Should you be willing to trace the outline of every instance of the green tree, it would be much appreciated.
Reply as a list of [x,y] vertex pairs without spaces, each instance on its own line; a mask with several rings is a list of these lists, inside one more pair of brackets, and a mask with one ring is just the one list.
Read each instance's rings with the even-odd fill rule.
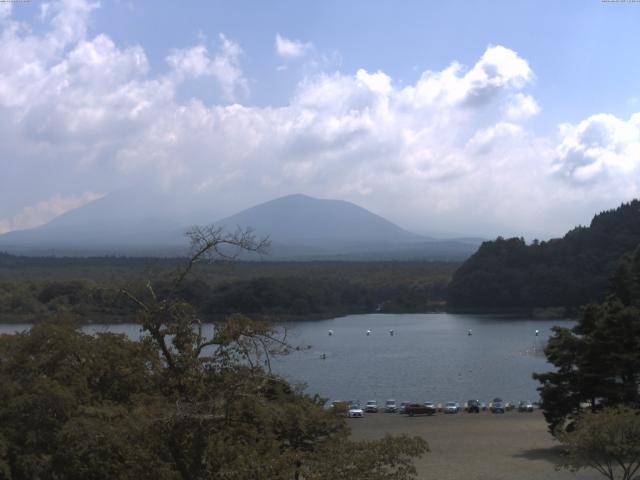
[[423,438],[388,438],[375,442],[353,442],[344,419],[325,410],[321,399],[296,390],[269,370],[271,356],[289,351],[285,335],[266,324],[237,314],[215,325],[211,335],[206,335],[197,311],[180,296],[180,288],[194,265],[211,255],[233,256],[238,248],[262,252],[267,242],[257,240],[247,231],[228,234],[214,228],[199,228],[190,233],[194,252],[185,268],[176,273],[170,285],[160,295],[150,283],[143,290],[123,292],[138,308],[138,320],[144,332],[141,341],[131,341],[122,335],[104,334],[90,335],[80,332],[72,321],[62,317],[35,326],[28,332],[0,337],[0,480],[116,479],[276,479],[331,478],[402,480],[416,477],[411,458],[426,453],[427,445]]
[[556,327],[545,351],[548,360],[556,367],[556,371],[534,374],[534,378],[541,382],[540,392],[545,416],[552,432],[573,422],[582,410],[582,406],[587,405],[594,411],[599,407],[621,405],[640,405],[640,299],[637,295],[639,284],[640,248],[632,255],[628,255],[623,258],[617,274],[613,277],[611,294],[603,304],[587,306],[576,327],[569,329]]
[[638,472],[640,468],[640,412],[627,408],[606,409],[596,413],[590,412],[580,415],[573,430],[561,432],[558,436],[564,447],[565,453],[558,466],[573,471],[588,468],[594,469],[610,480],[631,480],[639,478]]

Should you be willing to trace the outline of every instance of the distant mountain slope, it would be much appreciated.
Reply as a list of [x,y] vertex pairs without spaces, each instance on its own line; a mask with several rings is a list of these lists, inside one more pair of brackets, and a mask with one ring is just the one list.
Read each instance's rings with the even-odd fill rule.
[[563,238],[526,245],[523,239],[513,238],[484,242],[480,247],[456,272],[448,288],[448,302],[453,307],[499,308],[560,306],[574,308],[593,301],[601,301],[607,293],[610,276],[614,271],[622,255],[635,249],[640,243],[640,200],[634,200],[615,209],[603,212],[594,217],[589,227],[577,227],[566,234]]
[[[43,226],[27,230],[11,232],[0,237],[0,251],[29,255],[56,255],[79,256],[114,255],[141,256],[173,256],[186,254],[189,245],[183,233],[192,225],[216,223],[230,230],[251,227],[258,236],[269,236],[273,243],[267,259],[274,260],[407,260],[418,259],[461,260],[467,258],[480,243],[469,239],[449,240],[435,240],[411,233],[355,204],[337,200],[323,200],[301,195],[290,195],[255,206],[219,221],[214,212],[192,209],[183,199],[160,192],[142,194],[130,189],[116,192],[63,215]],[[246,254],[245,259],[258,258]]]
[[414,242],[428,239],[406,231],[382,217],[352,203],[338,200],[317,199],[304,195],[297,194],[283,197],[252,207],[222,220],[216,223],[231,228],[238,226],[251,226],[258,235],[268,235],[274,242],[312,246],[330,243],[369,243],[373,244]]
[[175,255],[186,251],[187,242],[183,234],[187,226],[196,223],[212,223],[220,217],[219,212],[197,210],[193,206],[193,202],[185,201],[184,197],[162,192],[131,188],[119,190],[64,214],[41,226],[35,228],[11,232],[0,236],[0,250],[29,255],[92,255],[113,254],[136,255]]

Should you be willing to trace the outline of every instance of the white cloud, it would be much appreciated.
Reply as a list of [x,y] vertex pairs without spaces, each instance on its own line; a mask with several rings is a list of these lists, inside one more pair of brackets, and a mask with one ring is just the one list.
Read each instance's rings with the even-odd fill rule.
[[177,75],[179,80],[186,78],[197,78],[210,76],[217,79],[225,99],[233,101],[248,94],[248,82],[244,75],[240,66],[240,58],[243,52],[238,44],[227,38],[224,34],[219,34],[220,45],[215,56],[210,57],[207,48],[203,45],[199,45],[186,49],[174,49],[166,59]]
[[282,36],[280,34],[276,34],[275,41],[275,46],[277,54],[281,57],[289,59],[302,57],[309,53],[313,47],[312,43],[308,42],[306,43],[296,40],[292,40]]
[[101,197],[104,195],[91,192],[86,192],[80,195],[65,196],[60,194],[57,194],[50,198],[34,205],[23,208],[18,214],[10,218],[0,219],[0,234],[11,231],[37,227],[66,212],[84,205]]
[[[179,187],[232,210],[292,192],[352,200],[413,228],[486,234],[525,231],[539,225],[558,233],[582,219],[585,211],[592,213],[638,194],[638,115],[626,121],[604,115],[563,127],[557,149],[549,139],[537,137],[520,123],[541,109],[526,89],[535,77],[527,61],[505,46],[489,46],[473,66],[454,63],[440,71],[425,71],[414,83],[402,84],[383,71],[344,73],[333,67],[308,73],[283,107],[261,107],[238,103],[207,105],[196,97],[183,102],[176,93],[190,79],[213,79],[226,101],[239,102],[248,98],[248,82],[240,64],[243,53],[238,44],[221,34],[214,51],[201,44],[168,52],[169,73],[154,74],[142,46],[119,46],[106,34],[91,35],[87,26],[92,4],[72,1],[53,4],[43,14],[48,23],[39,35],[7,17],[0,34],[4,47],[0,54],[0,193],[21,196],[17,185],[26,184],[49,200],[21,212],[16,206],[0,224],[4,231],[38,223],[60,211],[52,206],[74,197],[78,185],[89,191],[109,191],[124,183],[153,182],[167,188]],[[295,47],[308,45],[279,37]],[[70,19],[68,28],[59,19]]]
[[534,98],[530,95],[526,95],[522,93],[517,93],[511,97],[506,107],[506,114],[508,118],[516,121],[525,119],[536,115],[540,112],[540,107]]
[[576,125],[564,124],[560,129],[562,140],[556,150],[554,171],[563,178],[578,184],[613,184],[632,195],[637,195],[640,188],[640,113],[635,113],[627,122],[609,114],[599,114],[591,116]]

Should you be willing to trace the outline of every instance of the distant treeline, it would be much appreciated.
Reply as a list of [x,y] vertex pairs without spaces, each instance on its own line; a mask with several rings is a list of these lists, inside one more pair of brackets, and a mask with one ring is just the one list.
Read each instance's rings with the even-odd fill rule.
[[528,246],[522,238],[499,239],[483,243],[477,252],[456,271],[448,290],[448,305],[453,308],[493,309],[514,308],[560,307],[572,310],[591,302],[602,302],[608,290],[609,279],[625,253],[632,252],[640,243],[640,201],[634,200],[615,209],[603,212],[594,217],[589,227],[577,227],[566,234],[563,238],[542,242],[535,241]]
[[[204,317],[214,319],[233,313],[243,313],[275,319],[322,318],[350,313],[387,312],[402,313],[441,310],[446,296],[446,286],[458,264],[445,262],[212,262],[198,265],[193,279],[183,283],[177,294],[197,308]],[[85,322],[131,322],[136,308],[120,290],[147,278],[156,293],[160,298],[169,291],[173,272],[183,263],[181,259],[152,259],[113,257],[80,259],[76,258],[40,258],[18,257],[2,254],[0,258],[0,322],[37,322],[55,313],[70,312]]]

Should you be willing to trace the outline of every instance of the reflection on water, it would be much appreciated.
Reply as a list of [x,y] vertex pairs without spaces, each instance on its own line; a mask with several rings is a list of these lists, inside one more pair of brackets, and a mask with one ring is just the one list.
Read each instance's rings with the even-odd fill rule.
[[[537,399],[537,384],[531,377],[531,373],[547,371],[551,368],[546,362],[543,351],[554,325],[571,326],[576,322],[561,320],[531,320],[482,315],[424,314],[397,315],[391,314],[369,314],[318,321],[307,321],[282,324],[288,331],[289,340],[295,345],[311,346],[271,361],[273,369],[293,382],[306,384],[308,393],[317,393],[329,399],[383,400],[388,399],[443,402],[453,400],[463,402],[471,397],[487,401],[498,395],[508,401]],[[140,329],[136,324],[119,325],[93,325],[85,327],[87,332],[109,331],[126,334],[131,338],[140,338]],[[0,325],[0,332],[11,333],[29,328],[25,325]]]

